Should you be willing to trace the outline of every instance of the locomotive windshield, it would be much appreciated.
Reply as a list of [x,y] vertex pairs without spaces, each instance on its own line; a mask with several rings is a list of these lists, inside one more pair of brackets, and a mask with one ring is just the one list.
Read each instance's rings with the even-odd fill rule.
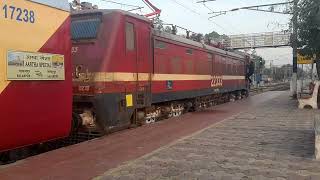
[[72,20],[71,25],[71,30],[72,40],[76,40],[91,39],[96,39],[98,32],[99,25],[101,24],[101,19],[99,18],[96,18],[92,19],[80,19]]

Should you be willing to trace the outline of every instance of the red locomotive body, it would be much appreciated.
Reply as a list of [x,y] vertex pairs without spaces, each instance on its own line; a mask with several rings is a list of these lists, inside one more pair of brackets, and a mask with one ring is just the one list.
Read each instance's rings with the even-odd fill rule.
[[131,13],[118,10],[90,10],[77,12],[72,15],[72,36],[73,42],[72,55],[74,66],[74,72],[73,76],[74,106],[75,113],[84,125],[96,127],[105,133],[134,124],[149,123],[165,117],[178,116],[184,112],[204,108],[230,99],[241,98],[248,94],[248,86],[246,76],[247,61],[246,57],[236,53],[229,52],[219,49],[178,36],[154,30],[149,19]]
[[234,92],[232,91],[246,90],[245,71],[245,60],[243,56],[233,53],[228,52],[190,40],[163,32],[155,31],[154,34],[154,77],[152,82],[153,98],[155,102],[171,101],[171,100],[191,98],[219,93]]

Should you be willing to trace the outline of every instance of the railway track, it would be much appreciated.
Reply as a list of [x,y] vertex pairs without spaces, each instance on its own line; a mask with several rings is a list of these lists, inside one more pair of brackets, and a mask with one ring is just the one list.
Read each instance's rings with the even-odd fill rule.
[[263,92],[274,91],[285,91],[290,89],[290,83],[274,83],[276,84],[272,84],[264,86],[258,88],[254,88],[250,89],[250,95],[252,96],[263,93]]

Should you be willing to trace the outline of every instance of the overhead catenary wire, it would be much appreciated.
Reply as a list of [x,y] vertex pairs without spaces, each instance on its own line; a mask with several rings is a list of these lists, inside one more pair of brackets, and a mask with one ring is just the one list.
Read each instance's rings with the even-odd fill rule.
[[205,16],[204,16],[200,13],[195,10],[190,8],[187,6],[176,0],[170,0],[173,2],[177,4],[187,10],[203,18],[204,18],[211,23],[218,27],[225,32],[228,32],[232,34],[231,30],[230,32],[227,28],[225,28],[212,20],[209,19]]
[[292,1],[288,2],[283,2],[279,3],[265,4],[252,6],[248,6],[236,8],[230,9],[231,10],[217,11],[218,12],[213,11],[210,13],[208,14],[215,14],[209,18],[211,18],[226,14],[228,12],[232,12],[242,10],[247,10],[260,11],[273,13],[284,14],[292,14],[291,12],[287,12],[283,11],[283,12],[271,10],[258,9],[261,7],[270,7],[282,5],[292,4],[294,2]]
[[105,2],[119,5],[124,6],[136,8],[138,8],[142,9],[143,7],[135,5],[134,5],[123,3],[118,2],[109,0],[99,0]]
[[102,2],[116,4],[122,6],[130,7],[132,9],[130,9],[125,10],[129,12],[136,11],[140,11],[142,14],[142,11],[141,10],[145,7],[134,5],[128,4],[114,1],[110,0],[99,0]]
[[[208,2],[213,0],[208,0],[206,1],[197,1],[197,3],[200,3],[211,12],[213,12],[213,10],[209,7],[207,6],[205,2]],[[217,26],[221,28],[225,31],[231,32],[227,30],[218,24],[214,22],[214,21],[209,18],[208,17],[208,21],[212,22],[213,23]],[[229,25],[230,27],[238,32],[239,32],[241,31],[237,30],[237,28],[233,27],[230,23]],[[232,35],[232,32],[231,33]]]
[[203,6],[209,10],[210,11],[214,11],[212,9],[208,7],[204,2],[203,5]]
[[[170,0],[174,3],[187,10],[192,13],[204,18],[208,21],[213,24],[217,27],[221,29],[222,31],[227,32],[232,34],[232,32],[228,30],[228,29],[217,23],[212,20],[208,19],[208,18],[203,16],[202,14],[195,10],[185,5],[179,1],[175,0]],[[143,7],[135,5],[128,4],[114,1],[110,0],[99,0],[103,2],[115,4],[123,6],[131,7],[134,8],[129,11],[139,10],[141,11],[141,10]],[[209,10],[211,9],[209,7],[205,7]],[[192,32],[191,30],[190,32]]]
[[[200,3],[207,9],[211,12],[214,11],[212,9],[205,4],[205,2],[213,1],[217,1],[215,0],[201,0],[203,1],[198,1],[195,3]],[[225,31],[231,32],[232,35],[232,32],[223,27],[217,23],[212,20],[207,18],[206,16],[205,19],[206,17],[208,21],[209,21],[224,31]],[[199,13],[203,18],[204,16],[203,16]]]
[[[143,7],[135,5],[128,4],[114,1],[110,0],[99,0],[103,2],[115,4],[123,6],[131,7],[134,8],[128,11],[131,11],[140,10],[140,12],[142,12],[141,10]],[[175,0],[170,0],[173,2],[183,8],[199,16],[203,17],[203,15],[195,10],[185,5],[179,1]],[[211,20],[207,19],[207,17],[205,17],[206,19],[207,20],[214,24],[214,25],[218,27],[222,30],[224,31],[231,32],[225,28],[217,23]],[[208,8],[210,9],[209,6]]]
[[202,15],[200,13],[186,6],[180,2],[176,0],[170,0],[173,2],[186,9],[195,14],[200,15]]
[[215,1],[217,0],[199,0],[201,1],[197,1],[197,3],[203,3],[208,2]]

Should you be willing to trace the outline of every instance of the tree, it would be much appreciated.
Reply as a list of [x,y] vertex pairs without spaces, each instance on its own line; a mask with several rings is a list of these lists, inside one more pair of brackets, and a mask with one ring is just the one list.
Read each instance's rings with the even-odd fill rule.
[[318,77],[320,77],[320,22],[320,4],[319,0],[300,0],[299,6],[298,17],[298,45],[301,49],[301,54],[309,57],[313,57],[315,56],[316,65],[317,69]]
[[221,43],[224,44],[224,42],[229,41],[230,41],[230,38],[226,35],[225,34],[221,35],[218,33],[214,31],[210,32],[212,33],[205,34],[204,39],[205,43],[207,44],[211,44],[212,42],[212,41],[217,43]]
[[204,37],[203,34],[199,33],[193,33],[192,35],[191,33],[190,39],[194,41],[201,42],[201,39],[202,41]]
[[211,33],[205,34],[205,37],[204,35],[205,42],[210,43],[211,43],[212,40],[216,42],[219,42],[220,38],[220,36],[217,32],[213,31]]

